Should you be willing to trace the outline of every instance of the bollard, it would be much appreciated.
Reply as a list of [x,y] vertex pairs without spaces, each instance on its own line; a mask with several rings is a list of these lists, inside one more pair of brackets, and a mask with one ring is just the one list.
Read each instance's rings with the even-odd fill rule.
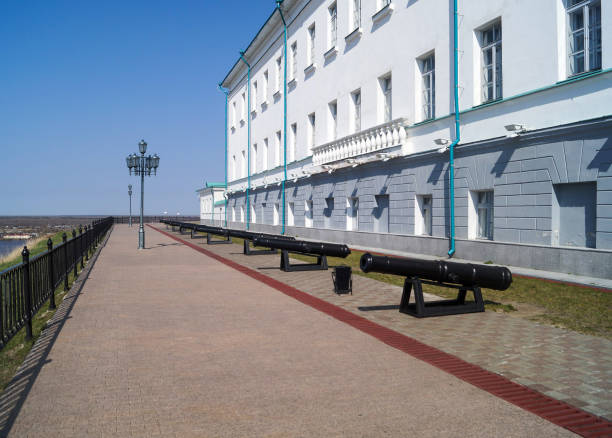
[[48,266],[49,288],[50,292],[49,305],[49,309],[56,309],[56,306],[54,294],[55,289],[54,274],[53,249],[53,243],[50,237],[47,242],[48,254],[47,252],[48,262]]
[[78,263],[76,243],[76,231],[74,228],[72,231],[72,241],[71,239],[72,245],[72,257],[74,264],[74,278],[76,281],[76,278],[78,274]]
[[25,317],[26,321],[26,333],[25,340],[32,340],[32,311],[31,294],[30,271],[29,255],[30,253],[26,245],[22,251],[23,269],[23,278],[25,305],[25,309],[26,313]]
[[64,232],[62,235],[63,246],[64,272],[64,292],[68,291],[68,275],[69,267],[68,269],[67,240],[67,234]]

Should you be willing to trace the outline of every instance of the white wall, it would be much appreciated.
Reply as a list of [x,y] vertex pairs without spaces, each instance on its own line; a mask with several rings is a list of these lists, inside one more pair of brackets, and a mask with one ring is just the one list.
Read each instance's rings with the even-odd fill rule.
[[[295,84],[287,88],[287,131],[296,122],[298,134],[295,158],[300,162],[288,165],[290,171],[310,166],[311,153],[307,146],[308,114],[316,113],[316,145],[329,142],[329,102],[336,100],[338,109],[337,122],[338,140],[349,134],[350,93],[361,88],[361,123],[363,131],[380,123],[379,77],[390,72],[393,80],[393,118],[406,118],[407,136],[402,152],[410,154],[438,148],[432,141],[437,138],[453,138],[453,117],[447,117],[452,111],[453,24],[452,3],[447,0],[393,1],[394,10],[388,17],[374,24],[375,1],[362,1],[362,36],[350,43],[344,41],[349,31],[348,2],[338,0],[337,55],[326,60],[323,55],[328,49],[329,1],[287,1],[288,47],[297,41],[298,67]],[[461,142],[466,143],[507,135],[504,126],[511,123],[525,124],[528,129],[538,129],[608,115],[612,93],[610,74],[473,110],[480,102],[479,76],[480,52],[475,30],[498,18],[502,22],[503,94],[505,99],[566,79],[565,18],[563,0],[541,0],[536,2],[525,0],[459,0],[459,58],[460,110],[469,112],[462,114]],[[258,92],[263,91],[263,73],[267,68],[269,76],[268,96],[257,95],[258,108],[252,115],[251,144],[258,143],[258,152],[263,149],[264,138],[268,138],[268,163],[263,163],[261,151],[257,157],[258,173],[252,176],[252,185],[263,185],[264,174],[268,183],[282,177],[282,167],[275,166],[276,131],[283,130],[283,96],[274,100],[276,60],[282,53],[282,31],[278,17],[274,17],[245,55],[252,66],[251,79],[258,82]],[[240,124],[242,93],[246,93],[246,66],[238,64],[223,84],[230,89],[229,106],[231,126],[233,101],[237,102],[236,126],[229,129],[229,156],[235,155],[240,163],[242,150],[247,148],[247,123]],[[415,127],[411,126],[420,121],[420,73],[416,59],[435,50],[436,98],[436,117],[443,119]],[[603,69],[612,67],[612,2],[602,1]],[[316,21],[315,72],[306,75],[308,27]],[[246,178],[234,178],[230,190],[246,185]]]

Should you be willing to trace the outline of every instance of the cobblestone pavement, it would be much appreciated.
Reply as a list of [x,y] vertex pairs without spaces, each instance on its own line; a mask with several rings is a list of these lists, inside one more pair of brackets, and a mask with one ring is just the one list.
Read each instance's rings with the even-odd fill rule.
[[3,431],[14,437],[56,437],[137,436],[141,437],[330,436],[364,437],[393,436],[461,436],[480,437],[573,436],[568,431],[389,346],[242,273],[154,231],[147,232],[147,250],[136,250],[137,227],[116,226],[85,282],[61,304],[57,316],[0,400],[0,416],[13,418]]
[[[585,335],[496,312],[490,312],[420,319],[401,314],[397,311],[402,288],[353,274],[353,295],[334,295],[330,271],[320,271],[284,272],[279,270],[280,255],[244,256],[240,245],[208,245],[201,239],[190,239],[189,235],[173,234],[244,265],[368,319],[515,381],[549,396],[604,418],[612,419],[612,342],[606,339]],[[163,225],[158,225],[160,229],[167,231]]]

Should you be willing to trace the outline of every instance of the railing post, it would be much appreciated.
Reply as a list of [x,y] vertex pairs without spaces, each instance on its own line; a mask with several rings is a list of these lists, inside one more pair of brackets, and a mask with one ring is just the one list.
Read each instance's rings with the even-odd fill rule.
[[90,229],[86,224],[85,227],[85,248],[86,246],[85,255],[86,260],[87,262],[89,258],[90,244],[89,246]]
[[69,270],[68,265],[67,244],[67,234],[64,232],[62,235],[63,246],[64,272],[64,292],[68,291],[68,278]]
[[84,263],[83,244],[83,228],[80,224],[79,226],[79,250],[81,262],[81,269],[85,268],[84,267]]
[[74,228],[72,231],[72,241],[71,239],[72,245],[72,258],[74,262],[74,278],[76,281],[76,278],[78,274],[77,269],[78,271],[78,261],[76,243],[76,231]]
[[23,269],[23,291],[25,300],[26,314],[25,316],[26,320],[26,333],[25,340],[32,340],[32,314],[31,293],[30,272],[30,268],[29,257],[30,253],[26,245],[22,251]]
[[48,251],[47,255],[48,259],[48,270],[49,284],[50,294],[49,305],[49,309],[55,309],[56,307],[55,299],[54,295],[55,291],[54,270],[53,251],[53,243],[50,237],[47,242],[47,247]]

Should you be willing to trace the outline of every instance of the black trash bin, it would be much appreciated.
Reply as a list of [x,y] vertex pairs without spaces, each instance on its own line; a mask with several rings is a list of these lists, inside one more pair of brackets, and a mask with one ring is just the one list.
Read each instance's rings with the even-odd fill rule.
[[350,266],[346,266],[336,266],[333,272],[331,273],[334,285],[334,292],[337,294],[352,294],[352,269]]

